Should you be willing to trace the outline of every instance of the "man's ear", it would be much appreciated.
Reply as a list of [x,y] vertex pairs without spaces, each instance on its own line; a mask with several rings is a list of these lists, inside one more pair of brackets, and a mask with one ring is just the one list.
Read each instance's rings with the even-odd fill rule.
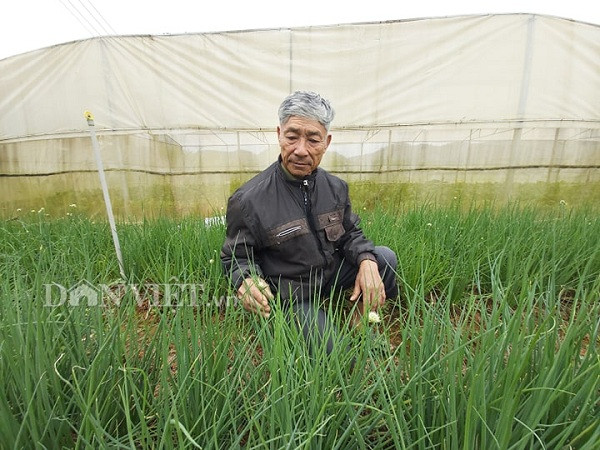
[[281,130],[279,125],[278,127],[277,125],[277,135],[279,141],[280,138]]
[[332,135],[330,134],[328,134],[326,138],[326,148],[325,146],[326,150],[328,148],[330,144],[332,139]]

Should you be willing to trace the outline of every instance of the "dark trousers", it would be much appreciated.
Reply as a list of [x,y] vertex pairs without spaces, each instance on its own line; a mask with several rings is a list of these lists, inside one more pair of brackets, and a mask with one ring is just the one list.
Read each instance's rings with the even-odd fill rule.
[[[333,328],[330,319],[324,309],[315,305],[311,302],[299,300],[289,302],[288,308],[293,315],[293,320],[301,326],[303,335],[307,343],[312,347],[311,343],[319,345],[327,333],[327,354],[331,353],[333,349]],[[396,280],[397,257],[392,250],[384,246],[377,246],[374,253],[376,257],[380,275],[384,285],[387,299],[392,299],[398,297],[398,288]],[[321,290],[321,295],[326,296],[333,291],[339,291],[353,288],[358,270],[357,266],[342,261],[334,277],[330,280],[326,281]]]

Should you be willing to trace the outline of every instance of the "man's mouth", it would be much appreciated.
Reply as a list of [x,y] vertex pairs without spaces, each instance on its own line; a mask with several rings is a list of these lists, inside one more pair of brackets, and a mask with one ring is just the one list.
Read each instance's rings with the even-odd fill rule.
[[307,162],[295,161],[291,161],[292,164],[296,166],[302,167],[307,166],[309,166],[309,163]]

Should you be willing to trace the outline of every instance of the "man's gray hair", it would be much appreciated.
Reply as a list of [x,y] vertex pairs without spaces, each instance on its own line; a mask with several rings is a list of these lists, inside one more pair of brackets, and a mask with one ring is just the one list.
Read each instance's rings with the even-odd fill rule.
[[309,91],[296,91],[284,99],[280,106],[278,111],[280,126],[282,126],[288,121],[291,116],[297,116],[318,121],[329,131],[329,127],[335,115],[335,113],[328,100],[322,97],[317,93]]

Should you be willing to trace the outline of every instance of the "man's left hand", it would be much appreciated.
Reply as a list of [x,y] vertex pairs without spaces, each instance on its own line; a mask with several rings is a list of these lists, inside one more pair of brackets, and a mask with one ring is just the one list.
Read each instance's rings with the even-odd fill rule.
[[360,263],[358,272],[356,278],[354,288],[350,300],[355,302],[362,295],[361,301],[363,302],[364,311],[375,310],[384,304],[386,297],[384,285],[380,275],[377,263],[369,259],[365,259]]

